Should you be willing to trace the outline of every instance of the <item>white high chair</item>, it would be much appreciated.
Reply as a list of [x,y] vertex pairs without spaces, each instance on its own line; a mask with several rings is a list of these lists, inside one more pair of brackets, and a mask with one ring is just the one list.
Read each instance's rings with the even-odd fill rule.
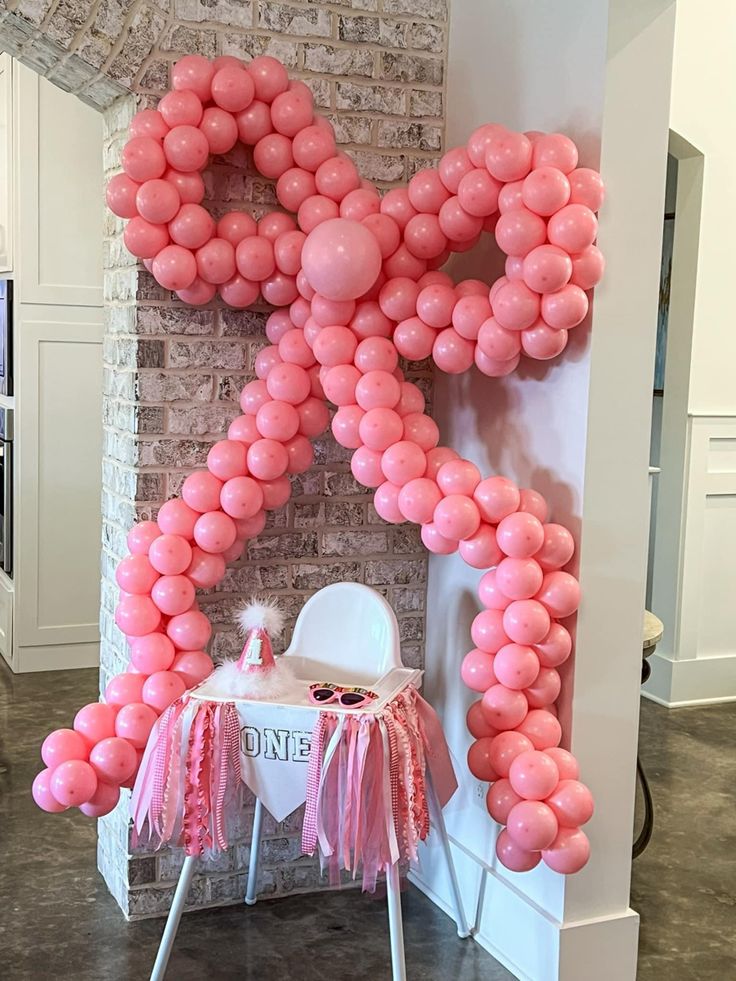
[[[401,660],[398,624],[392,606],[376,591],[360,583],[341,582],[324,587],[307,600],[296,621],[291,644],[283,656],[289,657],[296,677],[305,682],[325,681],[368,687],[384,687],[392,698],[405,687],[420,680],[421,672],[404,668]],[[195,869],[196,857],[188,856],[184,862],[150,981],[163,981],[186,898]],[[406,973],[398,864],[388,868],[386,876],[392,974],[393,981],[406,981]],[[451,882],[458,936],[465,939],[470,935],[440,803],[427,767],[426,777],[431,823],[440,836]],[[258,871],[264,806],[256,797],[245,903],[253,906],[257,900]],[[395,672],[396,685],[379,686],[380,681]]]

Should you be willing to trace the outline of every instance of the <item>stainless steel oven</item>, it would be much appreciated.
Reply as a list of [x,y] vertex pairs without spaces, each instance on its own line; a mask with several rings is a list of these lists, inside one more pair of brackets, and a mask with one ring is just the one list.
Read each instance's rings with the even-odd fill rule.
[[0,279],[0,394],[11,396],[13,391],[13,280]]
[[14,428],[14,414],[12,409],[5,407],[0,407],[0,566],[7,575],[12,576],[13,566],[13,446]]

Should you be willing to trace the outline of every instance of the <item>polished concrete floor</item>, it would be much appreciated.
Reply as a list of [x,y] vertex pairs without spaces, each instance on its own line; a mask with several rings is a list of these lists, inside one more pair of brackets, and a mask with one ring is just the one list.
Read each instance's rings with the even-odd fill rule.
[[[162,929],[161,921],[126,923],[95,870],[95,825],[77,813],[46,816],[32,805],[28,790],[39,765],[38,746],[49,728],[68,724],[75,708],[96,696],[96,673],[88,671],[14,677],[0,665],[0,977],[5,981],[143,981],[148,977]],[[642,915],[639,981],[722,981],[736,977],[734,934],[736,895],[736,825],[732,819],[736,780],[736,757],[730,752],[736,705],[667,712],[645,701],[642,712],[642,755],[655,797],[657,823],[653,842],[634,867],[632,904]],[[170,965],[170,981],[242,979],[292,981],[380,981],[389,977],[385,903],[353,890],[312,899],[303,896],[263,903],[253,909],[233,907],[187,915]],[[410,981],[504,981],[513,977],[476,945],[457,940],[452,922],[412,888],[402,897]]]

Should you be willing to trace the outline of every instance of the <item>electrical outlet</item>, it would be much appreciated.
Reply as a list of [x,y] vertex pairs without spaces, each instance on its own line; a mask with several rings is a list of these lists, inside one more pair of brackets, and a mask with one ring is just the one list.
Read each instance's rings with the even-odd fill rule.
[[479,801],[484,802],[486,795],[486,785],[480,782],[475,784],[475,798]]

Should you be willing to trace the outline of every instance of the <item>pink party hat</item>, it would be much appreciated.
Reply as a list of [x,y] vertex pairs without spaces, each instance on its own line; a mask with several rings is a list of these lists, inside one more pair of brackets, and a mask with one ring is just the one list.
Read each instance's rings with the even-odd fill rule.
[[246,639],[240,656],[237,661],[228,661],[216,669],[213,679],[219,694],[245,698],[262,699],[275,699],[283,695],[291,685],[293,677],[290,667],[281,658],[274,655],[272,641],[279,637],[284,628],[284,615],[275,600],[251,600],[237,613],[237,621]]

